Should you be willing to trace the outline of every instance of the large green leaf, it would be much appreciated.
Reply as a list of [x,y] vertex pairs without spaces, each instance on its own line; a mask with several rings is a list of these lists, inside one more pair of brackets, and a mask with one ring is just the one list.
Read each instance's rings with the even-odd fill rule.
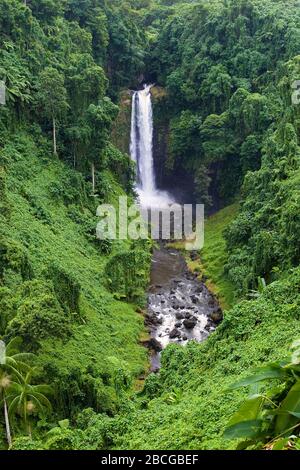
[[287,446],[289,442],[289,439],[287,438],[280,438],[282,439],[277,440],[273,446],[272,450],[284,450]]
[[253,439],[258,437],[262,434],[262,430],[263,420],[251,420],[247,421],[240,422],[228,427],[225,431],[223,435],[225,439],[231,439],[244,438]]
[[295,417],[300,419],[300,412],[290,412],[289,410],[289,414]]
[[265,367],[254,370],[253,375],[252,375],[241,380],[236,382],[229,387],[229,390],[233,390],[251,385],[252,384],[269,379],[284,379],[288,377],[288,372],[280,366],[276,364],[272,364]]
[[298,380],[292,387],[286,397],[282,402],[278,410],[278,415],[276,420],[275,431],[277,435],[282,433],[290,428],[296,424],[299,420],[296,413],[300,413],[300,380]]
[[236,413],[232,417],[228,424],[229,427],[237,423],[247,421],[251,421],[256,420],[258,416],[265,399],[262,395],[255,395],[244,402]]
[[236,447],[235,450],[244,450],[251,446],[255,444],[255,439],[246,439],[246,440],[239,442]]

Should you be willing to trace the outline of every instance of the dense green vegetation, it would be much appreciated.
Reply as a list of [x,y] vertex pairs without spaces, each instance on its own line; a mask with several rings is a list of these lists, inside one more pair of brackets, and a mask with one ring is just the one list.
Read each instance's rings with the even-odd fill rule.
[[170,132],[166,168],[178,175],[186,171],[194,175],[196,197],[208,206],[216,200],[221,200],[223,205],[242,195],[242,208],[239,217],[226,234],[230,256],[227,269],[230,280],[236,284],[240,293],[245,294],[247,290],[256,288],[258,276],[270,281],[277,278],[279,272],[299,264],[298,234],[299,230],[298,212],[299,150],[298,144],[299,120],[299,106],[292,105],[293,83],[299,75],[299,9],[295,8],[295,1],[233,1],[193,2],[172,9],[167,21],[163,21],[158,37],[153,47],[152,58],[148,67],[149,75],[166,87],[168,92],[160,109],[165,109],[165,119],[169,120]]
[[[147,366],[147,352],[138,342],[143,330],[143,320],[135,311],[136,305],[144,301],[149,269],[148,246],[132,242],[102,242],[96,239],[96,208],[101,201],[118,203],[118,198],[126,192],[132,198],[133,169],[128,157],[113,147],[109,140],[111,124],[119,109],[111,99],[120,85],[125,86],[132,77],[137,75],[142,53],[138,45],[142,33],[136,31],[135,23],[130,16],[122,18],[119,2],[93,2],[29,1],[27,7],[22,1],[0,0],[1,77],[7,86],[7,104],[0,109],[0,195],[0,335],[6,342],[18,336],[19,352],[36,353],[30,364],[34,371],[23,379],[9,366],[2,366],[3,382],[11,409],[11,431],[13,439],[29,432],[23,422],[29,412],[31,435],[45,434],[61,420],[75,418],[79,410],[90,406],[109,415],[115,414],[120,405],[120,397]],[[32,399],[16,406],[13,395],[14,389],[30,385],[29,379],[34,384],[46,383],[52,386],[52,408],[46,421],[37,400]],[[112,286],[109,274],[109,261],[117,268],[113,281],[122,285],[124,265],[132,271],[130,288],[123,291],[117,286]],[[116,38],[109,41],[115,28],[123,27],[124,38],[121,42],[128,55],[122,52]],[[108,84],[107,74],[111,62],[117,62],[118,76]],[[5,447],[4,417],[1,413],[0,445]],[[95,182],[92,186],[91,167]]]
[[[117,242],[110,247],[95,239],[97,201],[90,196],[92,186],[84,182],[80,174],[68,169],[49,154],[41,142],[33,143],[27,134],[18,134],[12,142],[8,142],[0,154],[6,163],[6,203],[10,213],[1,216],[1,283],[0,294],[1,316],[1,332],[5,340],[17,336],[23,339],[21,350],[37,353],[35,378],[55,386],[55,420],[70,417],[88,403],[99,411],[114,413],[119,405],[114,384],[114,374],[124,374],[132,379],[142,373],[146,364],[146,351],[137,344],[143,328],[142,319],[135,312],[135,308],[116,299],[110,291],[109,279],[105,273],[108,260],[123,254],[126,260],[132,249],[139,254],[139,247]],[[115,197],[123,191],[108,173],[105,180],[111,185],[111,198]],[[143,278],[140,271],[139,285]]]
[[161,22],[158,38],[153,47],[152,58],[148,66],[149,76],[160,84],[167,87],[168,94],[164,104],[165,116],[170,122],[170,134],[166,167],[173,171],[188,171],[194,175],[195,195],[208,205],[212,197],[221,199],[223,204],[232,200],[238,193],[246,172],[259,169],[266,136],[281,118],[287,103],[280,94],[280,83],[292,87],[285,64],[299,53],[299,12],[292,0],[287,2],[268,0],[215,1],[187,3],[171,9],[168,19]]
[[[0,337],[9,344],[7,365],[0,365],[0,447],[10,446],[9,425],[13,449],[232,449],[239,445],[245,448],[299,448],[299,344],[293,341],[300,337],[299,164],[299,107],[292,103],[293,81],[300,79],[300,15],[296,0],[131,0],[0,0],[0,79],[6,83],[6,105],[0,107]],[[227,207],[207,220],[207,241],[200,259],[190,266],[204,274],[226,308],[223,322],[204,344],[190,343],[184,348],[172,345],[163,352],[161,372],[148,375],[143,390],[134,393],[135,382],[147,369],[147,351],[138,343],[144,332],[143,317],[137,313],[144,304],[149,275],[150,243],[127,241],[104,242],[96,239],[96,209],[100,202],[117,204],[119,196],[126,194],[133,200],[134,169],[127,154],[129,90],[145,80],[156,82],[155,115],[166,134],[163,173],[176,185],[180,174],[193,180],[192,197],[208,207]],[[288,440],[290,429],[296,437]],[[123,125],[116,130],[116,120]]]

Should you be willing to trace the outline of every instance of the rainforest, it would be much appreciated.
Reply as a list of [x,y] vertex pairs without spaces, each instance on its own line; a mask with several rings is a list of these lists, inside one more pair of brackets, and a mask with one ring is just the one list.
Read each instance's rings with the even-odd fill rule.
[[[295,0],[0,0],[0,450],[8,451],[247,450],[300,450],[300,3]],[[187,240],[170,235],[166,240],[124,235],[113,238],[99,236],[99,207],[113,207],[117,215],[122,200],[128,207],[159,208],[197,204],[204,208],[204,245],[187,250]],[[115,216],[118,233],[122,232],[121,217]]]

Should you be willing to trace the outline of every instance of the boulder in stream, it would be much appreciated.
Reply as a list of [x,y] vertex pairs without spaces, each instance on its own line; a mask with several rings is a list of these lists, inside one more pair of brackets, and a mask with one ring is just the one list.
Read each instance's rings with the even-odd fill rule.
[[160,352],[164,349],[163,348],[160,342],[154,338],[151,338],[149,342],[148,343],[148,348],[154,350],[156,352]]
[[222,308],[218,308],[218,309],[214,311],[209,315],[211,319],[214,323],[220,323],[223,319],[223,313],[221,309]]
[[170,333],[169,335],[170,339],[180,338],[181,336],[181,335],[180,331],[176,328],[174,328]]
[[148,313],[145,317],[145,325],[148,326],[154,326],[161,325],[163,322],[162,318],[157,316],[157,315],[152,313],[152,314],[148,312]]
[[196,251],[191,251],[190,253],[190,257],[192,261],[195,261],[199,259],[199,253]]
[[183,323],[185,327],[185,328],[190,329],[188,330],[194,329],[197,324],[197,319],[194,317],[192,317],[188,319],[185,319]]
[[185,316],[183,312],[176,312],[176,313],[175,315],[177,320],[182,320],[186,317]]

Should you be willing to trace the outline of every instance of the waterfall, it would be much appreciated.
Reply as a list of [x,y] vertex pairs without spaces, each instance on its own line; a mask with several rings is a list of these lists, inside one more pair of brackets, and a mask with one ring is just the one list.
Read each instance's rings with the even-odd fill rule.
[[155,184],[155,180],[153,158],[153,118],[151,96],[150,90],[152,86],[146,86],[143,90],[135,92],[133,96],[132,105],[131,143],[131,148],[130,150],[132,158],[137,163],[137,185],[144,193],[150,195],[154,193],[156,189]]
[[153,117],[151,93],[152,85],[145,85],[143,90],[134,92],[132,101],[131,135],[130,152],[132,160],[136,163],[137,175],[136,187],[141,205],[150,207],[167,205],[173,202],[169,195],[165,192],[159,191],[156,186],[154,165],[153,156]]

